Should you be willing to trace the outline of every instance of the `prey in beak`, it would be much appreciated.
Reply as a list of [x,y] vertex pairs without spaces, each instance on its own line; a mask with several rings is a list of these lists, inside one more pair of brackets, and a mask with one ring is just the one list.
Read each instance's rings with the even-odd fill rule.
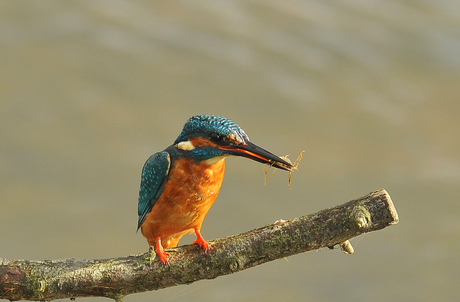
[[228,154],[236,156],[240,156],[251,159],[255,161],[275,167],[287,171],[292,172],[294,168],[293,164],[262,148],[256,145],[249,141],[246,141],[242,144],[234,144],[222,145],[218,146],[219,149],[224,150]]

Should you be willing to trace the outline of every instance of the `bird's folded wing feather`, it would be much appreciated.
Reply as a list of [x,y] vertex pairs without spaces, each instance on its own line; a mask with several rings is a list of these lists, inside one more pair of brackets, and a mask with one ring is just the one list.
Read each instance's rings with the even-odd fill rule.
[[138,214],[139,216],[138,225],[139,230],[147,215],[152,209],[162,192],[169,172],[171,162],[169,152],[164,151],[153,154],[146,162],[143,168],[141,178],[141,182],[138,201]]

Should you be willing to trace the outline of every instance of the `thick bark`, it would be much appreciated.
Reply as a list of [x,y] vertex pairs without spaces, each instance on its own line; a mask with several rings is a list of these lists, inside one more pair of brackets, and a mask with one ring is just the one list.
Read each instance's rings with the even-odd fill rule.
[[128,294],[154,290],[193,282],[204,279],[212,279],[220,276],[237,272],[266,262],[300,253],[327,247],[331,248],[337,245],[346,253],[353,254],[353,249],[348,240],[361,234],[382,229],[388,226],[398,223],[398,216],[390,197],[385,190],[381,189],[350,202],[309,215],[286,221],[278,221],[270,225],[237,235],[210,241],[210,251],[205,254],[195,244],[166,250],[169,255],[170,266],[162,265],[153,252],[117,258],[94,260],[70,259],[38,261],[0,259],[0,299],[37,301],[94,296],[107,297],[120,301]]

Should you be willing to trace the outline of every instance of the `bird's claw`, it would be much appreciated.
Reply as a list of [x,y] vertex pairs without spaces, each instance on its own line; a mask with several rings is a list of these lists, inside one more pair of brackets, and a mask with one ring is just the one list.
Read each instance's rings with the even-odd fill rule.
[[195,232],[197,237],[197,239],[192,243],[197,244],[202,248],[205,253],[207,253],[210,249],[209,243],[203,238],[200,232],[200,230],[196,229],[195,228]]
[[210,249],[210,247],[207,241],[205,241],[202,237],[201,240],[198,239],[193,242],[194,244],[198,244],[205,253],[207,254],[207,253]]
[[149,249],[150,253],[150,266],[157,255],[163,265],[167,265],[170,266],[169,260],[168,259],[169,257],[162,247],[155,247],[151,246]]
[[170,264],[168,259],[168,255],[169,254],[165,253],[162,255],[158,255],[162,264],[166,266],[166,265],[170,266]]

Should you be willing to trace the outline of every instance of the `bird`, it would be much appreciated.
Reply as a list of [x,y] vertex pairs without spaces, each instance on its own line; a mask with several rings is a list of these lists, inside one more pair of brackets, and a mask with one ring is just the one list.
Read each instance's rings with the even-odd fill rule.
[[225,170],[225,158],[231,156],[240,156],[287,171],[292,171],[293,167],[291,163],[252,143],[243,129],[231,120],[221,116],[213,115],[194,115],[186,122],[180,134],[171,146],[160,152],[154,154],[147,159],[142,170],[138,201],[138,223],[137,230],[141,229],[142,235],[146,238],[151,250],[155,252],[163,264],[169,264],[169,256],[163,249],[176,247],[181,237],[188,233],[195,233],[197,238],[193,243],[199,245],[206,253],[210,248],[208,243],[201,234],[201,226],[208,211],[213,204],[220,190]]

